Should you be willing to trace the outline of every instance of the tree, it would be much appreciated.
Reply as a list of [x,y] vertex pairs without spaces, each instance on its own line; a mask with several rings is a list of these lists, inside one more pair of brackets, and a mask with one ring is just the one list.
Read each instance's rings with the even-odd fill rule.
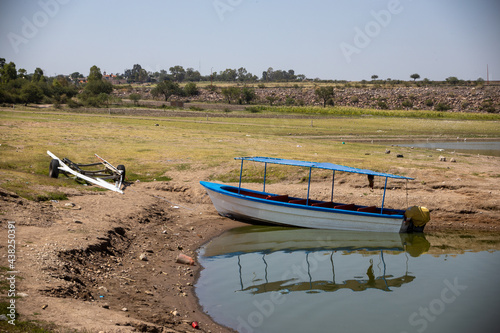
[[78,72],[72,72],[74,73],[70,74],[71,79],[74,81],[75,81],[79,78],[81,78],[84,76]]
[[32,82],[30,82],[26,84],[21,88],[21,99],[25,104],[26,105],[29,103],[38,103],[42,101],[44,96],[43,91],[38,85]]
[[323,86],[325,87],[320,87],[315,90],[315,93],[318,97],[319,98],[323,100],[323,106],[326,107],[326,104],[331,101],[333,101],[333,99],[335,95],[333,86]]
[[37,67],[35,70],[33,75],[32,76],[32,82],[38,82],[42,81],[42,82],[46,80],[44,76],[43,70],[41,68]]
[[182,66],[177,65],[173,67],[170,67],[170,69],[169,69],[171,73],[174,80],[178,82],[182,82],[185,78],[186,74],[186,72]]
[[21,67],[18,71],[18,77],[22,78],[26,78],[27,74],[27,73],[26,69],[22,68]]
[[186,73],[185,80],[189,81],[193,81],[197,82],[201,80],[201,73],[200,75],[199,71],[195,70],[192,68],[188,68],[186,71]]
[[[4,63],[0,68],[0,81],[4,83],[15,80],[17,77],[17,72],[15,64],[13,62],[6,63]],[[2,60],[4,60],[3,57]]]
[[101,75],[99,68],[95,67],[98,69],[89,75],[87,84],[85,85],[84,92],[85,92],[92,95],[98,95],[102,93],[109,94],[113,91],[113,87],[111,83],[107,81],[102,80],[102,73]]
[[254,89],[249,87],[243,87],[241,91],[241,96],[242,100],[246,102],[248,104],[257,97]]
[[416,73],[414,75],[413,73],[410,77],[414,79],[414,82],[415,80],[420,78],[420,75]]
[[95,65],[90,68],[89,76],[88,77],[88,81],[97,81],[102,80],[102,76],[100,68]]
[[155,97],[159,97],[159,96],[163,95],[166,102],[169,98],[174,95],[182,95],[182,90],[179,85],[179,84],[174,82],[165,80],[165,81],[160,82],[156,87],[151,90],[151,94]]
[[376,80],[378,77],[378,75],[372,75],[371,78],[372,80]]
[[220,71],[219,77],[221,81],[236,81],[236,79],[238,75],[238,73],[236,69],[229,69],[229,68],[223,71]]
[[451,84],[454,85],[458,84],[459,83],[459,79],[456,77],[449,77],[445,79],[447,80],[446,81]]

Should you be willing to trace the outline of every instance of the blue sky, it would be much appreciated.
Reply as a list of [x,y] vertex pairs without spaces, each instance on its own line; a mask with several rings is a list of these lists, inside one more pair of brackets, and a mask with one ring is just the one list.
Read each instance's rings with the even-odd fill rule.
[[303,74],[310,78],[349,80],[370,80],[372,75],[378,75],[380,79],[397,79],[410,80],[410,74],[419,73],[422,79],[443,80],[451,75],[466,80],[486,79],[486,67],[489,66],[490,80],[500,80],[500,0],[315,0],[305,1],[283,0],[148,0],[143,1],[115,0],[104,1],[90,0],[0,0],[0,56],[31,73],[39,66],[47,75],[68,74],[76,71],[87,75],[92,64],[109,73],[120,73],[138,63],[148,71],[157,71],[177,65],[198,70],[204,75],[230,68],[244,67],[258,77],[270,67],[283,70],[294,69],[296,74]]

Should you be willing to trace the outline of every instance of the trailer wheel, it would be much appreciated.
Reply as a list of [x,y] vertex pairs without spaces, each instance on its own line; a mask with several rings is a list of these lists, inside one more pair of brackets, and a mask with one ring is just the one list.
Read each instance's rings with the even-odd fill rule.
[[55,159],[52,159],[49,166],[49,176],[52,178],[58,178],[59,172],[59,160]]
[[119,165],[118,164],[117,169],[122,171],[121,177],[120,181],[123,182],[124,182],[125,178],[125,166],[123,165]]

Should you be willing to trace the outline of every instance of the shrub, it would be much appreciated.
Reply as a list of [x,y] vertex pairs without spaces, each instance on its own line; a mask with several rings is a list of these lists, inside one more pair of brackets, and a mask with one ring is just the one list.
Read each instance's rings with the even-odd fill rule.
[[129,99],[133,101],[135,105],[137,105],[141,97],[141,95],[137,93],[133,93],[129,95]]
[[438,111],[446,111],[452,108],[447,104],[442,102],[440,102],[435,106],[435,110]]
[[288,95],[285,101],[285,105],[286,105],[290,106],[295,104],[295,99],[289,96]]
[[199,95],[199,91],[198,88],[195,83],[191,82],[189,83],[187,83],[184,88],[185,94],[188,96],[194,96]]
[[402,106],[408,109],[413,107],[413,102],[407,99],[408,100],[406,100],[402,102]]
[[387,109],[389,108],[387,103],[385,101],[381,100],[380,99],[377,103],[377,106],[381,109]]
[[76,101],[72,99],[69,99],[67,103],[68,107],[73,108],[77,108],[81,106],[81,104],[80,104]]

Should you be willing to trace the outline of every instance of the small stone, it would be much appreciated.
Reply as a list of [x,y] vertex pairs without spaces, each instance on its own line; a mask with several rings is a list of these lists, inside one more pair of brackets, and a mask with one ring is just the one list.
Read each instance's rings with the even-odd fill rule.
[[5,314],[1,314],[3,315],[0,315],[0,321],[8,321],[8,319],[6,315]]
[[42,306],[42,309],[45,310],[48,306],[48,304],[46,304]]
[[180,316],[179,312],[175,310],[172,312],[173,317],[174,316]]
[[109,304],[106,303],[102,305],[102,308],[107,309],[109,309]]
[[128,311],[128,308],[125,307],[121,309],[121,311],[126,312]]
[[404,158],[404,155],[400,154],[399,155],[398,153],[397,158]]
[[442,162],[446,162],[446,157],[442,156],[439,156],[439,161]]
[[148,261],[148,259],[146,253],[143,253],[139,256],[140,260],[144,261]]
[[455,158],[451,158],[450,161],[452,163],[456,163],[456,159]]

